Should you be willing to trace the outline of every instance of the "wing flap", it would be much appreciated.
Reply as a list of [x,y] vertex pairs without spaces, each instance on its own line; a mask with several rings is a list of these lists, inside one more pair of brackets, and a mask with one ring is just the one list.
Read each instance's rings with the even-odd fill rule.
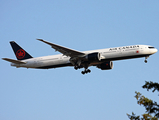
[[49,45],[54,49],[57,51],[58,51],[64,55],[72,57],[82,56],[85,55],[84,53],[74,50],[68,48],[55,44],[45,41],[42,39],[36,39],[43,42]]
[[19,60],[17,60],[6,58],[2,58],[2,59],[7,61],[10,62],[17,64],[26,64],[26,62],[23,62]]

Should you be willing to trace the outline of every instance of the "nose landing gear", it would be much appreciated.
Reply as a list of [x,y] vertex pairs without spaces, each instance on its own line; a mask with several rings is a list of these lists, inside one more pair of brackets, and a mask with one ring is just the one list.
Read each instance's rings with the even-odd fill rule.
[[147,59],[149,56],[147,56],[146,55],[145,60],[144,62],[147,63],[148,62]]

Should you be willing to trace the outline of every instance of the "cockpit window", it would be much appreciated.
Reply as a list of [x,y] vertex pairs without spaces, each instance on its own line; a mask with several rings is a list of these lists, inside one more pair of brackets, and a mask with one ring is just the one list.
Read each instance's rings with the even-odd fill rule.
[[156,47],[149,47],[147,48],[153,49]]

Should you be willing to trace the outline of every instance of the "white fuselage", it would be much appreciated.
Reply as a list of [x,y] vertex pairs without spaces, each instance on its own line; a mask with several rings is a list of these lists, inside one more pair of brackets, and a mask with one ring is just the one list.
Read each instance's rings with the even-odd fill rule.
[[[90,66],[92,65],[96,65],[102,63],[100,62],[109,61],[120,60],[127,59],[143,57],[146,57],[153,54],[157,52],[157,49],[153,47],[146,45],[133,45],[131,46],[127,46],[114,48],[102,49],[97,50],[85,51],[82,53],[88,54],[96,52],[99,52],[101,56],[101,61],[94,63],[90,64]],[[64,56],[66,55],[58,54],[60,55],[55,55],[40,57],[27,59],[22,61],[26,63],[27,64],[19,64],[11,63],[12,66],[20,67],[31,68],[44,68],[44,69],[60,67],[69,66],[73,66],[70,61],[70,57]]]

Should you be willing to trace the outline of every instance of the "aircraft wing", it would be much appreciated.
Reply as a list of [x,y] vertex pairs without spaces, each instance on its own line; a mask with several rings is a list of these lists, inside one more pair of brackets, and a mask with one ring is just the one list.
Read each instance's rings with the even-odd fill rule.
[[19,60],[17,60],[6,58],[2,58],[2,59],[7,61],[10,62],[17,64],[26,64],[26,62],[23,62]]
[[86,55],[84,53],[74,50],[68,48],[55,44],[45,41],[42,39],[36,39],[43,42],[49,45],[57,51],[58,51],[64,55],[72,57],[76,57]]

